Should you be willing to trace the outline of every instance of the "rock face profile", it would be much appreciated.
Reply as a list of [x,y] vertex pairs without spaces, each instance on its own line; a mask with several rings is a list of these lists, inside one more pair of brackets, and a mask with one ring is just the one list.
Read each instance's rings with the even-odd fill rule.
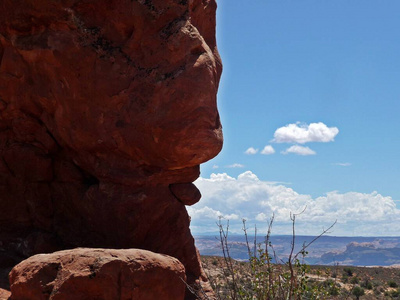
[[145,300],[150,299],[177,300],[184,299],[185,289],[185,270],[182,264],[176,259],[166,255],[157,254],[149,251],[132,249],[124,250],[115,250],[79,248],[78,249],[61,251],[50,254],[39,254],[31,257],[14,267],[10,275],[12,299],[21,300],[43,299],[58,300],[71,300],[100,299],[104,300],[127,299]]
[[199,175],[199,165],[215,156],[222,148],[222,132],[216,104],[216,95],[222,67],[215,43],[215,0],[1,0],[0,5],[0,273],[0,287],[7,287],[4,275],[20,261],[35,254],[79,247],[112,248],[139,248],[176,257],[185,267],[188,284],[206,282],[189,227],[190,220],[185,207],[198,201],[201,195],[192,183]]

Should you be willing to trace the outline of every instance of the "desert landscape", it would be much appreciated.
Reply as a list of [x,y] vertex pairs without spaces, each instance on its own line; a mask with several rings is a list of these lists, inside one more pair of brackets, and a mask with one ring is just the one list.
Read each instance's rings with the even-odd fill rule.
[[[359,267],[338,265],[336,266],[321,266],[313,265],[309,267],[306,275],[307,279],[307,285],[311,288],[317,288],[319,292],[318,298],[308,297],[305,295],[303,299],[357,299],[354,290],[360,289],[360,294],[359,299],[371,300],[374,299],[396,299],[400,297],[400,267]],[[203,267],[210,280],[212,285],[216,292],[218,299],[230,299],[229,286],[229,280],[227,281],[226,265],[223,257],[217,256],[202,256]],[[254,280],[248,262],[244,262],[234,261],[235,269],[241,283],[245,285],[250,280]]]
[[[312,1],[180,0],[0,0],[0,300],[203,300],[400,299],[400,208],[398,148],[399,144],[399,84],[398,3],[388,1],[383,4],[366,0],[361,4],[344,0]],[[246,232],[246,220],[268,226],[265,241],[248,246],[254,238]],[[230,220],[236,234],[242,220],[246,237],[224,231],[220,220]],[[226,79],[221,81],[222,67],[221,53],[225,53]],[[221,236],[212,235],[217,220]],[[278,234],[270,234],[273,220],[277,230]],[[217,29],[217,15],[224,26]],[[295,226],[297,217],[305,221]],[[335,236],[329,235],[335,224]]]

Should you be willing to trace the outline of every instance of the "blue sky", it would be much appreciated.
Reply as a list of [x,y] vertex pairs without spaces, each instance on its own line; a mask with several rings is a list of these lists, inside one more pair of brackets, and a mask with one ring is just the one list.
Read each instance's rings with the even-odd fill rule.
[[[192,231],[196,234],[215,231],[215,218],[221,214],[234,223],[245,217],[252,223],[263,223],[268,218],[261,218],[261,213],[268,217],[273,213],[278,214],[276,233],[286,233],[289,212],[307,205],[307,212],[301,217],[306,225],[299,225],[300,234],[314,234],[329,221],[339,220],[332,235],[400,235],[400,116],[400,58],[400,2],[396,0],[376,1],[356,1],[342,0],[328,1],[312,0],[291,1],[279,0],[218,0],[217,40],[224,67],[218,98],[225,139],[223,150],[216,158],[202,165],[201,177],[197,183],[204,198],[188,211],[192,217]],[[276,151],[266,156],[260,152],[268,145],[267,152]],[[243,188],[253,191],[243,196]],[[236,197],[243,198],[242,203],[231,199]]]

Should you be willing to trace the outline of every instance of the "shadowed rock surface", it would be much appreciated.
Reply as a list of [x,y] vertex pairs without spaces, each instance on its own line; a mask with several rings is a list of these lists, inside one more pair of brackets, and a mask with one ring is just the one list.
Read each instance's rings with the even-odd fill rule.
[[189,228],[190,221],[184,205],[196,203],[201,195],[191,184],[199,175],[199,164],[213,158],[222,148],[222,134],[216,103],[216,96],[221,70],[221,64],[215,42],[215,16],[216,4],[214,0],[173,1],[91,0],[1,0],[0,5],[0,273],[0,287],[8,287],[5,275],[17,263],[31,255],[78,247],[139,248],[170,255],[179,259],[185,267],[188,282],[206,281]]
[[182,264],[176,259],[169,256],[158,254],[144,250],[130,249],[126,250],[78,248],[78,249],[60,251],[50,254],[39,254],[31,257],[14,267],[10,275],[11,290],[12,294],[11,299],[21,300],[44,299],[64,300],[71,299],[77,300],[92,299],[114,300],[119,299],[132,299],[143,300],[152,299],[175,300],[183,299],[185,294],[185,270]]

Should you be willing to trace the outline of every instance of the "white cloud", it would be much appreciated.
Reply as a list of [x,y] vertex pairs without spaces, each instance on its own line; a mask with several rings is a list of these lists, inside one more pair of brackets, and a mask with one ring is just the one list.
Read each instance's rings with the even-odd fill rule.
[[266,145],[261,152],[261,154],[267,155],[274,154],[275,152],[274,148],[270,145]]
[[296,143],[303,144],[309,142],[332,142],[336,136],[339,132],[338,127],[328,127],[324,123],[320,122],[318,123],[310,123],[309,125],[305,124],[298,123],[294,124],[289,124],[283,127],[278,128],[275,132],[273,142],[280,143]]
[[259,181],[258,177],[253,173],[251,171],[247,171],[239,175],[238,176],[238,180],[245,182],[248,181]]
[[218,169],[219,167],[219,166],[214,164],[212,167],[212,169]]
[[332,235],[397,235],[400,230],[400,211],[391,197],[384,196],[376,192],[368,193],[351,192],[341,193],[335,191],[329,192],[325,195],[315,198],[305,194],[300,194],[286,186],[260,180],[254,173],[247,171],[235,178],[225,174],[213,174],[208,178],[199,178],[195,183],[203,195],[201,201],[187,209],[192,218],[192,230],[196,229],[195,234],[217,231],[216,222],[220,216],[230,220],[230,232],[242,234],[241,218],[246,218],[249,226],[255,223],[260,230],[266,230],[267,224],[273,213],[275,218],[273,234],[290,234],[290,220],[289,216],[291,212],[300,212],[306,207],[305,212],[297,218],[296,228],[297,234],[319,234],[323,228],[326,228],[336,220],[338,221],[333,230]]
[[256,154],[258,153],[258,149],[256,149],[252,147],[248,148],[245,152],[245,154],[252,155]]
[[332,165],[343,166],[344,167],[351,166],[351,163],[345,162],[347,163],[335,163]]
[[268,217],[267,215],[263,213],[260,213],[256,215],[255,219],[258,221],[265,221],[269,218]]
[[301,146],[297,145],[293,145],[284,151],[280,152],[283,154],[287,154],[291,153],[299,155],[307,156],[308,155],[314,155],[317,153],[308,147]]
[[237,163],[233,163],[235,164],[227,165],[226,168],[244,168],[244,165]]
[[229,220],[235,220],[239,219],[239,216],[235,214],[229,214],[225,215],[219,211],[208,207],[209,206],[206,206],[199,209],[197,209],[193,207],[189,207],[187,208],[188,212],[191,216],[195,216],[202,219],[210,219],[214,221],[218,219],[219,218],[223,218]]

